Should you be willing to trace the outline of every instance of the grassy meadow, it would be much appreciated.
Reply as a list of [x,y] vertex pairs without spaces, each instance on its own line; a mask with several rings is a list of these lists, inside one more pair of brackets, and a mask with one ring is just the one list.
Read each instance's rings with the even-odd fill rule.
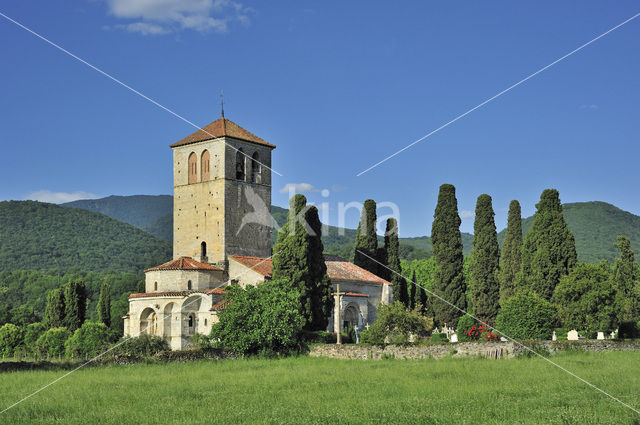
[[[479,424],[640,424],[640,416],[539,358],[491,360],[476,358],[449,358],[438,360],[412,360],[351,361],[302,357],[276,360],[257,359],[94,367],[88,367],[72,374],[1,415],[1,424],[104,424],[317,423]],[[575,352],[553,356],[552,360],[634,407],[640,407],[640,353],[616,352],[601,354]],[[62,375],[67,371],[23,371],[0,374],[0,410]]]

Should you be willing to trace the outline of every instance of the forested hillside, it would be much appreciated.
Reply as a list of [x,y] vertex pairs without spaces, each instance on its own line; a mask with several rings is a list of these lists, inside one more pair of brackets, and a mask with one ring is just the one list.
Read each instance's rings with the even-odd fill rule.
[[169,195],[159,195],[155,196],[147,195],[136,195],[132,196],[111,196],[99,199],[80,200],[62,204],[60,206],[79,208],[103,214],[121,221],[143,229],[155,222],[163,218],[168,214],[172,212],[173,204],[173,197]]
[[[618,255],[618,251],[613,245],[618,235],[625,235],[630,238],[632,248],[636,253],[640,252],[640,217],[620,209],[610,204],[603,202],[594,201],[594,202],[569,203],[563,205],[563,214],[569,228],[574,235],[579,262],[597,263],[602,259],[612,260]],[[533,216],[522,220],[523,235],[530,229],[533,222]],[[506,234],[504,230],[498,234],[501,245]]]
[[76,208],[67,208],[56,205],[30,201],[9,201],[0,203],[0,271],[25,269],[36,270],[45,270],[120,271],[138,273],[145,268],[165,262],[170,258],[172,250],[171,243],[157,238],[135,227],[98,213]]

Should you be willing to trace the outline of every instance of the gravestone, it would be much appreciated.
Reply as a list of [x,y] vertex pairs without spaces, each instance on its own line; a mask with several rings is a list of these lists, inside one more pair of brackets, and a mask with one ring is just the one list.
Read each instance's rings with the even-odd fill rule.
[[456,333],[453,333],[451,336],[450,342],[458,342],[458,338]]
[[577,340],[579,339],[579,335],[577,331],[578,330],[572,329],[574,330],[570,330],[567,334],[567,340]]
[[597,335],[597,339],[599,340],[603,340],[605,339],[604,332],[598,332]]

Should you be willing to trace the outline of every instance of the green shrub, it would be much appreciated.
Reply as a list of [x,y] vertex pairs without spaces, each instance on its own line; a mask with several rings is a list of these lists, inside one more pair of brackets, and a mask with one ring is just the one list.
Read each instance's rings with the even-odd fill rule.
[[343,335],[343,343],[356,343],[357,338],[355,329],[351,324],[345,329],[345,333]]
[[214,345],[211,337],[203,334],[195,333],[190,339],[190,343],[194,349],[208,349],[213,348]]
[[496,320],[495,328],[509,337],[514,339],[521,340],[531,339],[546,340],[551,338],[554,326],[555,311],[549,302],[532,292],[522,292],[504,301]]
[[150,357],[164,351],[168,351],[169,349],[168,343],[162,337],[145,334],[141,334],[137,337],[124,339],[119,342],[117,346],[113,351],[113,354],[126,354],[137,357]]
[[38,339],[46,330],[46,326],[41,322],[31,323],[32,324],[27,325],[24,335],[24,342],[26,353],[32,355],[37,355],[37,350],[36,343]]
[[226,288],[227,293],[226,298],[230,303],[226,308],[219,313],[219,322],[212,326],[211,336],[219,347],[231,349],[239,354],[258,354],[266,356],[277,355],[284,355],[301,352],[305,346],[302,330],[305,320],[300,311],[300,293],[293,288],[291,283],[282,280],[266,281],[258,286],[247,286],[245,290],[238,285],[232,285]]
[[81,327],[74,332],[73,336],[66,341],[65,346],[67,358],[77,358],[88,359],[92,358],[108,349],[111,344],[109,331],[106,325],[100,322],[85,321]]
[[425,336],[433,327],[433,319],[422,316],[417,310],[409,310],[401,302],[397,301],[392,304],[381,304],[378,310],[377,319],[369,329],[365,336],[367,343],[379,345],[389,344],[405,344],[409,342],[411,335],[418,336]]
[[587,264],[577,264],[568,276],[562,276],[553,293],[552,302],[557,311],[557,316],[564,328],[577,329],[588,338],[595,338],[598,331],[609,332],[617,328],[616,312],[614,307],[616,294],[607,269],[599,265]]
[[566,328],[555,328],[554,331],[555,331],[557,340],[567,340],[568,331],[570,331]]
[[21,329],[14,324],[8,323],[0,327],[0,356],[5,357],[9,357],[13,356],[16,349],[23,344],[23,334]]
[[36,342],[36,348],[37,354],[43,357],[62,357],[65,353],[65,343],[71,336],[70,331],[64,327],[58,327],[49,329],[40,335]]
[[308,343],[314,343],[335,344],[336,342],[336,334],[331,332],[323,331],[303,331],[303,337],[304,341]]
[[449,341],[446,333],[435,333],[431,335],[430,340],[431,343],[440,343],[447,342]]
[[480,324],[475,319],[468,314],[464,314],[466,315],[461,316],[458,322],[457,327],[457,331],[458,341],[464,342],[465,341],[470,341],[475,340],[469,336],[469,332],[471,328]]

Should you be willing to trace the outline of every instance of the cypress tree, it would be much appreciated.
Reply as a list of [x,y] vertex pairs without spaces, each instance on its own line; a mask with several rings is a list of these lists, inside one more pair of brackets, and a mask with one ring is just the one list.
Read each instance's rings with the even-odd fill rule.
[[419,289],[419,293],[418,302],[420,306],[420,310],[423,315],[432,316],[432,312],[430,315],[429,312],[431,311],[429,307],[428,301],[428,297],[425,289],[421,287]]
[[546,300],[550,300],[554,290],[562,276],[567,276],[577,262],[577,255],[574,238],[564,219],[558,191],[554,189],[547,189],[542,192],[540,201],[536,206],[537,210],[535,214],[532,226],[525,236],[522,253],[522,266],[519,278],[527,288],[531,289]]
[[65,326],[72,332],[78,329],[84,323],[86,311],[86,295],[85,286],[83,282],[70,281],[65,285],[64,292],[65,317],[64,322]]
[[416,302],[416,298],[419,297],[419,291],[417,291],[417,286],[414,282],[416,281],[412,280],[411,282],[408,282],[408,299],[407,308],[412,309],[412,310],[416,308],[417,303]]
[[514,295],[517,289],[517,276],[521,268],[522,230],[521,208],[518,200],[512,200],[509,207],[508,220],[506,234],[502,248],[502,254],[500,270],[500,296],[501,302]]
[[355,245],[354,264],[375,274],[378,273],[379,265],[372,258],[376,258],[378,251],[378,243],[376,229],[377,222],[376,205],[374,200],[369,199],[365,201],[357,231]]
[[498,281],[499,259],[499,248],[491,197],[485,194],[478,196],[475,213],[473,247],[472,260],[470,266],[470,285],[473,310],[476,316],[484,321],[493,323],[498,313],[499,307],[499,285]]
[[302,195],[295,195],[290,201],[290,211],[286,222],[278,235],[278,239],[274,247],[274,254],[272,258],[272,272],[273,280],[282,280],[288,282],[300,293],[300,310],[305,320],[304,329],[309,330],[321,330],[326,328],[328,317],[333,307],[332,286],[326,271],[326,264],[323,257],[323,245],[321,239],[321,224],[316,207],[306,205],[306,198]]
[[111,324],[111,310],[110,289],[110,285],[105,281],[102,286],[100,292],[97,309],[98,316],[99,320],[103,323],[109,328]]
[[47,292],[47,297],[45,311],[43,321],[48,328],[60,327],[64,326],[65,317],[64,292],[62,288],[57,288]]
[[620,257],[615,259],[615,264],[613,274],[613,282],[616,294],[615,308],[619,322],[624,322],[637,321],[640,304],[637,298],[638,294],[635,290],[634,261],[634,253],[631,249],[629,237],[624,236],[617,236],[617,242],[613,245],[620,250]]
[[309,265],[310,271],[312,321],[309,327],[313,330],[325,330],[334,305],[334,299],[332,293],[333,287],[327,273],[327,268],[324,258],[323,251],[324,247],[321,239],[322,233],[322,225],[318,214],[318,210],[315,206],[311,206],[307,211],[306,218],[309,225],[313,232],[310,236],[309,247]]
[[393,284],[393,295],[394,299],[402,302],[406,305],[408,304],[407,283],[405,279],[401,276],[401,264],[399,254],[398,225],[396,218],[390,218],[387,220],[384,240],[385,246],[386,264],[388,269],[383,267],[384,271],[380,276],[387,280]]
[[[431,235],[432,250],[435,258],[436,265],[431,288],[433,292],[455,306],[462,310],[466,310],[466,285],[463,273],[463,246],[459,228],[461,221],[458,214],[457,201],[455,194],[455,187],[450,184],[443,184],[440,188],[437,205],[435,211]],[[432,306],[436,322],[454,327],[463,312],[434,297]]]

